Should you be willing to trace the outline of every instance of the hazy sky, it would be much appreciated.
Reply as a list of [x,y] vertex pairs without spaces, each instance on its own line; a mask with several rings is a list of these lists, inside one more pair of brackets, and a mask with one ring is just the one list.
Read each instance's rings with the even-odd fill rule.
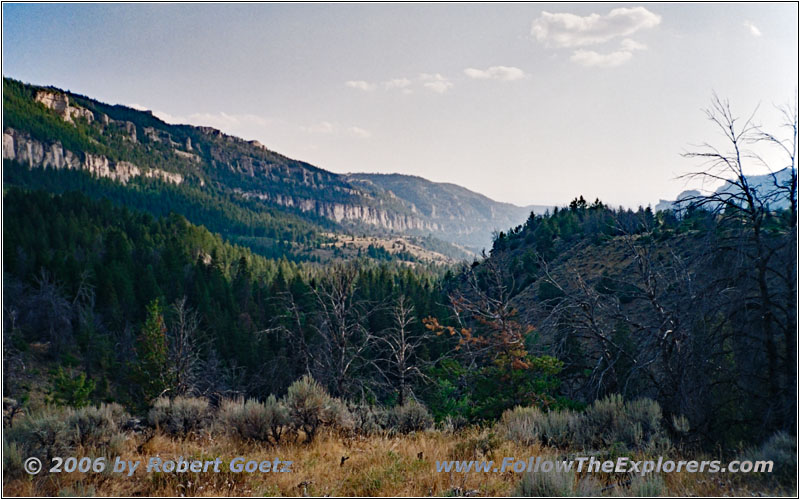
[[150,109],[167,121],[213,126],[234,135],[257,140],[279,152],[336,172],[399,172],[459,184],[499,200],[522,204],[561,204],[579,194],[615,204],[638,205],[674,197],[685,185],[674,177],[696,166],[679,153],[716,136],[701,112],[715,90],[745,116],[761,102],[760,121],[765,125],[778,124],[772,105],[787,102],[796,91],[798,68],[798,15],[796,3],[720,4],[245,4],[234,5],[4,4],[3,9],[3,75],[32,83],[53,85],[109,102]]

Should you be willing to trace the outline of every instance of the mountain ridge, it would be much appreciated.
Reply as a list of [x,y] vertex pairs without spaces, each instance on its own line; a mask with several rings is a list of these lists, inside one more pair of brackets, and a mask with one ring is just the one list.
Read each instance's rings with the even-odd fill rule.
[[[103,177],[125,184],[157,179],[184,188],[196,189],[238,202],[252,202],[327,219],[347,230],[435,237],[477,252],[491,244],[492,232],[523,223],[534,206],[524,207],[497,201],[453,183],[436,183],[420,177],[392,174],[394,190],[370,174],[337,174],[303,161],[290,158],[270,150],[257,141],[241,139],[211,127],[168,124],[149,111],[103,103],[82,95],[50,87],[34,86],[4,78],[3,158],[34,168],[83,170],[95,177]],[[420,190],[434,195],[427,200],[442,200],[437,203],[421,203]],[[414,188],[397,189],[398,179]]]

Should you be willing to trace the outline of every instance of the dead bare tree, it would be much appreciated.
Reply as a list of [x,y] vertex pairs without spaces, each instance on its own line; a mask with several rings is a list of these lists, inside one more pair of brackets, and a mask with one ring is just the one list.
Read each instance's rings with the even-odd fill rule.
[[[796,302],[794,292],[796,288],[796,259],[788,256],[788,273],[786,266],[776,266],[779,254],[789,246],[796,246],[796,157],[797,117],[796,106],[786,108],[784,115],[791,137],[783,141],[754,124],[754,113],[743,121],[734,115],[728,102],[715,95],[705,115],[723,135],[725,147],[717,147],[705,142],[697,151],[685,153],[684,157],[703,160],[702,170],[682,176],[691,180],[725,182],[722,188],[688,198],[689,207],[704,209],[716,215],[729,240],[719,249],[739,256],[745,268],[753,271],[742,275],[744,279],[731,285],[737,287],[752,287],[752,294],[745,293],[745,310],[757,310],[757,314],[747,319],[756,325],[766,358],[766,393],[767,407],[766,427],[772,427],[782,420],[785,427],[794,421],[794,388],[796,384],[795,350],[796,342]],[[750,166],[768,167],[761,155],[753,150],[754,146],[765,141],[781,148],[789,159],[789,182],[779,182],[776,173],[771,169],[774,182],[770,185],[752,183],[746,172]],[[786,235],[770,221],[776,216],[770,206],[786,197],[791,213],[791,231]],[[781,293],[776,277],[789,286]],[[776,331],[783,332],[782,338],[777,338]]]
[[173,317],[169,331],[169,374],[168,378],[172,383],[172,392],[176,395],[190,394],[196,391],[199,374],[202,362],[201,357],[201,341],[199,337],[199,318],[196,312],[188,307],[186,296],[176,300],[172,307]]
[[327,380],[332,394],[339,397],[352,394],[356,389],[363,390],[363,383],[352,375],[364,362],[364,355],[369,347],[374,343],[375,337],[366,326],[366,321],[375,308],[357,296],[358,267],[352,263],[333,265],[312,291],[317,303],[318,309],[317,319],[311,323],[321,342],[321,352],[314,357],[320,380]]
[[391,308],[390,315],[394,324],[384,332],[383,336],[376,336],[377,343],[386,349],[386,356],[375,358],[371,363],[388,384],[394,387],[398,395],[398,404],[402,406],[412,392],[411,388],[414,382],[427,377],[420,368],[421,364],[417,356],[420,348],[428,339],[429,335],[427,329],[417,333],[410,327],[417,321],[413,305],[404,295],[400,295],[394,302]]

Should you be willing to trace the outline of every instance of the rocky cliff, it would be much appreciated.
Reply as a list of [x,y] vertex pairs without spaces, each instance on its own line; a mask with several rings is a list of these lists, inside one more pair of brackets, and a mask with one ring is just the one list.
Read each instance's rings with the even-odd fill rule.
[[241,196],[246,199],[254,198],[287,207],[298,208],[304,212],[311,212],[318,216],[325,217],[340,223],[345,222],[352,222],[359,223],[399,232],[414,231],[421,231],[436,232],[441,229],[438,224],[426,220],[422,218],[407,214],[368,205],[350,204],[335,202],[329,202],[308,198],[301,198],[279,194],[274,194],[234,190]]
[[178,173],[167,172],[159,169],[143,169],[130,162],[109,160],[106,156],[87,153],[77,153],[64,149],[59,142],[44,143],[12,128],[6,128],[3,132],[2,153],[3,159],[14,160],[31,168],[76,169],[85,170],[97,177],[107,178],[125,184],[135,177],[142,176],[149,178],[157,178],[175,184],[182,184],[183,176]]

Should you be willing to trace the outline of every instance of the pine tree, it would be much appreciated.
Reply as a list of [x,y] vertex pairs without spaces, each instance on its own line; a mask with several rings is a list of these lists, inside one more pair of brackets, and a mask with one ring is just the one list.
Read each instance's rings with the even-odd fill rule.
[[147,305],[147,316],[136,342],[137,363],[132,369],[134,381],[139,387],[145,402],[149,402],[160,395],[167,385],[166,374],[166,364],[168,353],[166,333],[166,326],[164,321],[162,307],[157,298]]

